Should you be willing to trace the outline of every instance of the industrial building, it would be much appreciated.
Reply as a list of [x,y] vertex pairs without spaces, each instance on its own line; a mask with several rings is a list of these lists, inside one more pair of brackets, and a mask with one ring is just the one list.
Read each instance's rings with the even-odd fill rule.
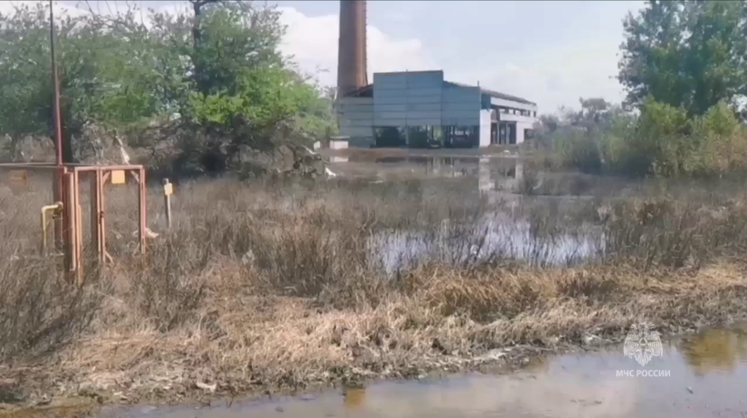
[[537,119],[537,104],[530,101],[476,86],[465,85],[444,80],[443,71],[419,71],[415,72],[399,72],[375,73],[373,83],[349,92],[336,100],[341,136],[349,137],[350,146],[425,147],[483,147],[493,144],[519,144],[532,135],[533,124]]
[[492,144],[519,144],[532,135],[532,129],[537,116],[537,104],[528,100],[482,88],[446,81],[443,71],[425,71],[374,73],[372,85],[367,81],[366,0],[340,0],[340,7],[336,109],[341,136],[347,138],[350,146],[357,147],[381,146],[390,147],[483,147]]

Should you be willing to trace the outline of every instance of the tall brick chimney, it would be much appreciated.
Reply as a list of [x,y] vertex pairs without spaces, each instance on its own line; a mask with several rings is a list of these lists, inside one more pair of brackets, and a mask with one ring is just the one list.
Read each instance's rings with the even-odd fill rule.
[[366,28],[366,0],[341,0],[340,5],[337,84],[337,97],[343,97],[353,91],[368,84],[367,79],[367,51]]

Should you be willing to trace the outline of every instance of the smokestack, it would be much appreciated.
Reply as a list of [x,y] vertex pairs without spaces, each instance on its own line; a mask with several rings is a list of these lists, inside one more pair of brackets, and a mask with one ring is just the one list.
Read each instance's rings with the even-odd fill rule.
[[340,0],[340,9],[338,53],[337,97],[343,97],[351,92],[368,84],[367,79],[367,52],[366,29],[366,0]]

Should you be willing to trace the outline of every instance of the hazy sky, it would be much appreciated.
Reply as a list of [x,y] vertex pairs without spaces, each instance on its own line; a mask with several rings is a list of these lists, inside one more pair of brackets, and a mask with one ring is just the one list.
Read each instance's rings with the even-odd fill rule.
[[[611,101],[620,101],[623,96],[621,87],[616,80],[619,46],[622,41],[622,20],[628,12],[642,8],[642,2],[600,1],[557,2],[525,1],[368,1],[368,52],[369,72],[406,70],[443,69],[447,80],[480,85],[535,101],[543,112],[553,112],[561,105],[577,107],[579,97],[602,97]],[[288,25],[288,33],[283,45],[283,51],[294,55],[301,68],[310,72],[322,70],[318,75],[320,83],[334,85],[336,72],[339,1],[269,1],[282,9],[284,23]],[[141,6],[172,9],[184,7],[184,3],[172,1],[141,1]],[[115,7],[115,2],[90,2],[103,12]],[[62,7],[84,4],[75,0],[60,2]],[[0,10],[6,9],[10,5],[2,0]]]

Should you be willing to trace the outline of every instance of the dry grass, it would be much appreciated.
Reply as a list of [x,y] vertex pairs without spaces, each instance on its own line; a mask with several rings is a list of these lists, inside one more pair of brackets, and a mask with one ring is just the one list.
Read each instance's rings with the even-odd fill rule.
[[[27,397],[35,391],[62,394],[99,393],[117,400],[116,392],[133,400],[152,397],[175,399],[193,394],[196,382],[216,384],[219,392],[232,394],[303,387],[308,384],[373,377],[408,377],[432,370],[454,370],[475,365],[487,351],[515,344],[554,349],[582,344],[585,334],[617,337],[634,321],[645,319],[670,332],[727,321],[742,314],[747,288],[738,256],[747,242],[747,213],[738,192],[725,196],[658,197],[626,202],[582,201],[560,205],[528,200],[501,221],[524,220],[535,243],[522,260],[506,249],[510,242],[486,243],[489,235],[480,225],[485,217],[502,208],[475,196],[461,183],[404,182],[384,185],[353,182],[271,184],[248,186],[229,180],[179,185],[175,202],[175,227],[170,233],[162,230],[162,220],[155,219],[150,226],[161,233],[144,257],[133,255],[131,231],[135,230],[135,212],[128,209],[129,190],[111,191],[109,231],[115,263],[97,278],[92,275],[81,290],[68,287],[53,274],[52,260],[31,258],[34,218],[45,194],[7,195],[2,208],[7,218],[0,226],[2,260],[0,275],[0,308],[0,374],[14,379]],[[547,247],[561,236],[587,229],[605,232],[599,254],[567,266],[550,263]],[[434,251],[388,270],[371,238],[395,230],[414,234],[410,246],[433,244]],[[159,201],[154,190],[149,211],[157,214]]]

